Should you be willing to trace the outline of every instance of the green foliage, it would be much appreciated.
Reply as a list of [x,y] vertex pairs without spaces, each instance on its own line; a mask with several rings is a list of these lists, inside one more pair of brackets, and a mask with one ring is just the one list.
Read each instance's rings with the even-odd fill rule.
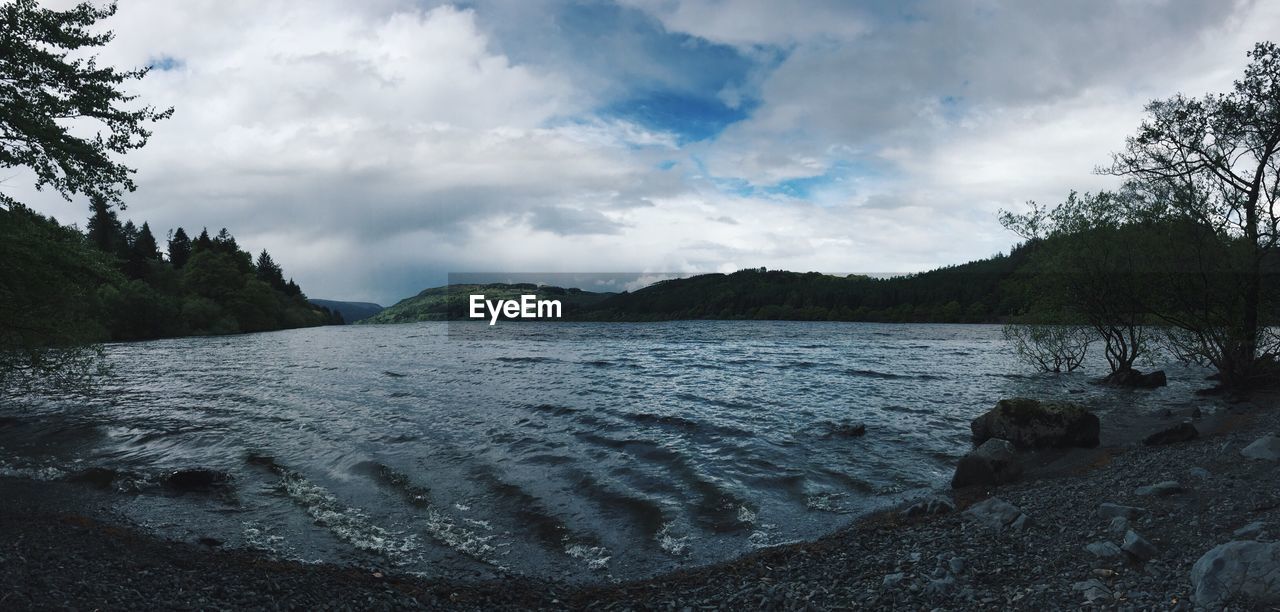
[[[144,77],[148,69],[123,71],[99,66],[89,52],[113,39],[111,32],[95,33],[97,23],[115,13],[114,3],[100,9],[86,1],[66,10],[43,9],[36,0],[12,0],[0,6],[0,134],[0,167],[27,167],[35,173],[37,188],[51,187],[68,200],[72,194],[87,194],[108,204],[119,201],[123,191],[133,191],[132,170],[112,157],[144,146],[151,134],[145,125],[168,117],[172,111],[148,107],[126,108],[135,98],[123,92],[125,83]],[[68,125],[87,126],[98,131],[92,135],[74,135]],[[0,194],[0,204],[13,205],[12,199]]]
[[425,321],[463,320],[468,318],[469,298],[470,294],[484,294],[487,300],[517,300],[523,295],[535,295],[540,299],[561,300],[564,317],[569,319],[576,313],[585,311],[613,294],[587,292],[574,288],[567,289],[559,287],[522,283],[512,284],[495,283],[491,284],[459,284],[427,289],[414,296],[403,300],[368,318],[360,320],[359,324],[402,323]]
[[[1280,252],[1280,83],[1280,45],[1263,41],[1250,50],[1243,76],[1228,92],[1195,98],[1179,95],[1149,103],[1146,118],[1105,171],[1126,178],[1126,187],[1140,195],[1144,206],[1133,213],[1164,221],[1170,236],[1182,239],[1171,255],[1185,267],[1163,275],[1177,284],[1156,311],[1163,321],[1178,330],[1174,345],[1185,358],[1216,366],[1228,386],[1249,386],[1268,375],[1257,366],[1273,363],[1280,355],[1280,345],[1269,328],[1280,322],[1275,317],[1275,260]],[[1202,279],[1179,278],[1198,274]]]
[[619,294],[602,301],[580,317],[589,320],[627,320],[720,319],[960,323],[998,321],[1024,310],[1023,298],[1007,287],[1029,255],[1029,249],[1020,247],[1009,254],[918,274],[882,279],[856,275],[842,277],[823,274],[748,269],[731,274],[709,274],[660,282],[635,292]]
[[76,230],[64,227],[18,204],[12,204],[8,210],[0,209],[0,286],[0,392],[24,387],[42,378],[65,384],[82,382],[98,365],[92,343],[106,339],[107,331],[102,321],[95,288],[104,284],[122,283],[123,279],[113,267],[111,258],[96,249]]
[[168,242],[168,255],[169,261],[175,269],[182,269],[190,258],[193,246],[191,241],[183,228],[180,227],[170,235]]

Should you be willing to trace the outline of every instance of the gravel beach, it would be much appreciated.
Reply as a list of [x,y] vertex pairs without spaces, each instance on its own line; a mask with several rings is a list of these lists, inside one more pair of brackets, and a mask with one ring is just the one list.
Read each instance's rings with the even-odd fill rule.
[[[1195,609],[1192,567],[1209,549],[1233,540],[1270,544],[1280,532],[1280,461],[1247,457],[1240,452],[1261,437],[1280,432],[1276,397],[1269,396],[1235,404],[1203,427],[1200,439],[1152,448],[1133,442],[1037,457],[1025,480],[986,491],[941,492],[942,501],[870,516],[819,541],[767,549],[732,561],[620,585],[572,586],[516,578],[488,583],[449,583],[358,568],[273,560],[253,551],[222,550],[204,543],[162,541],[120,522],[110,510],[110,497],[72,484],[0,478],[0,608],[391,609],[395,608],[656,610],[711,609]],[[1211,606],[1232,609],[1273,609],[1264,588],[1262,601],[1227,591]],[[1181,414],[1149,421],[1152,431],[1179,422]]]

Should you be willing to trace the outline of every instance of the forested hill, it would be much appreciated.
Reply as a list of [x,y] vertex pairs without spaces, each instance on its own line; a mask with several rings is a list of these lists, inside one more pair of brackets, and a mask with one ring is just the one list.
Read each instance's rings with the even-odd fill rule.
[[467,295],[480,292],[490,299],[518,299],[521,294],[535,294],[541,299],[561,299],[566,320],[605,321],[645,321],[701,319],[831,320],[850,321],[975,323],[1000,321],[1029,309],[1024,289],[1032,247],[1018,246],[1008,254],[912,275],[881,279],[856,275],[845,276],[751,269],[729,274],[709,274],[663,281],[634,292],[598,293],[529,284],[458,285],[430,288],[387,309],[361,323],[396,323],[467,318]]
[[460,284],[426,289],[414,296],[405,299],[360,322],[369,324],[388,323],[405,323],[423,321],[460,320],[468,318],[469,298],[470,294],[483,294],[487,300],[507,300],[518,299],[523,295],[536,295],[539,299],[560,300],[567,319],[572,313],[584,311],[615,294],[587,292],[574,288],[565,288],[527,283],[493,283],[489,284]]
[[582,315],[583,320],[632,321],[696,319],[824,320],[906,322],[994,322],[1026,310],[1018,280],[1027,262],[1027,247],[1020,247],[1005,255],[912,275],[882,279],[856,275],[845,276],[750,269],[728,274],[709,274],[660,282],[643,289],[610,297]]
[[0,347],[53,347],[108,340],[133,340],[192,335],[240,333],[329,324],[341,321],[325,308],[309,304],[303,292],[264,249],[255,260],[226,229],[211,237],[206,230],[191,239],[181,227],[169,234],[164,254],[148,223],[120,222],[115,209],[102,200],[93,200],[85,233],[17,204],[0,211],[0,254],[5,262],[0,278],[0,318],[5,319]]

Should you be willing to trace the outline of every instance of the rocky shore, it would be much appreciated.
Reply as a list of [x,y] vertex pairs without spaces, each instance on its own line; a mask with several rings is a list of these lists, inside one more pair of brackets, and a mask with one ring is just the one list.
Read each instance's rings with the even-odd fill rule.
[[[1280,461],[1273,435],[1280,431],[1280,410],[1275,396],[1234,404],[1193,439],[1148,447],[1136,441],[1108,444],[1104,417],[1102,447],[1035,454],[1018,480],[988,487],[970,487],[866,519],[815,542],[772,548],[729,562],[625,584],[581,587],[517,579],[482,584],[441,582],[365,569],[276,561],[250,551],[220,550],[207,544],[161,541],[112,520],[109,506],[72,485],[0,479],[0,607],[7,609],[54,608],[116,609],[135,608],[386,609],[390,608],[660,610],[739,609],[1125,609],[1266,609],[1280,605]],[[1176,424],[1179,417],[1148,423],[1148,430]]]

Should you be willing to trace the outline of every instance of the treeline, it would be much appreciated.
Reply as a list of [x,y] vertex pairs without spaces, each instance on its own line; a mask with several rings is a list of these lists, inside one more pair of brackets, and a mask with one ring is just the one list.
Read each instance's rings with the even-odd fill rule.
[[[97,340],[134,340],[193,335],[242,333],[341,323],[340,316],[308,303],[300,287],[286,275],[265,249],[254,260],[225,228],[212,237],[204,229],[193,240],[181,226],[167,235],[163,251],[149,223],[120,222],[116,210],[101,199],[91,199],[91,213],[84,235],[19,205],[4,213],[4,224],[21,242],[17,261],[10,260],[10,265],[51,275],[49,283],[70,283],[83,286],[67,287],[66,292],[78,295],[83,307],[76,321],[59,321],[82,328],[82,335]],[[93,274],[71,275],[55,273],[62,268],[93,270]],[[42,309],[42,304],[30,304],[29,308]]]
[[905,276],[881,278],[749,269],[729,274],[709,274],[660,282],[641,290],[612,296],[585,312],[575,313],[579,319],[602,321],[645,321],[691,319],[975,323],[1002,321],[1027,309],[1026,296],[1016,281],[1029,256],[1028,247],[1017,247],[1005,255]]

